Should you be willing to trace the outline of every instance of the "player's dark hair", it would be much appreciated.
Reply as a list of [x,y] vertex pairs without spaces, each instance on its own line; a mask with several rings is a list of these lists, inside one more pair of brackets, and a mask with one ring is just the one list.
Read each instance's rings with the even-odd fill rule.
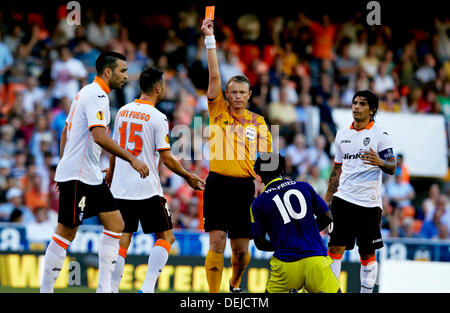
[[232,82],[244,83],[248,84],[249,89],[249,91],[251,86],[250,81],[246,76],[240,75],[236,75],[238,76],[234,76],[229,79],[226,85],[226,89],[228,89],[229,84]]
[[160,70],[156,68],[150,67],[146,67],[141,73],[139,77],[139,85],[142,92],[147,93],[151,93],[153,92],[155,88],[157,83],[161,82],[163,79],[163,75],[164,73]]
[[285,166],[285,158],[277,152],[266,153],[268,152],[261,152],[256,160],[254,165],[254,169],[255,173],[261,177],[262,181],[266,184],[272,180],[284,174]]
[[97,75],[99,75],[103,74],[104,70],[107,68],[111,68],[112,72],[117,66],[117,60],[119,59],[125,61],[126,61],[126,57],[123,54],[115,52],[102,52],[98,57],[96,61],[96,67]]
[[352,99],[352,104],[356,97],[363,97],[367,100],[369,107],[370,110],[374,110],[374,112],[371,116],[371,120],[374,120],[378,109],[379,103],[379,99],[377,95],[369,90],[361,90],[356,92]]

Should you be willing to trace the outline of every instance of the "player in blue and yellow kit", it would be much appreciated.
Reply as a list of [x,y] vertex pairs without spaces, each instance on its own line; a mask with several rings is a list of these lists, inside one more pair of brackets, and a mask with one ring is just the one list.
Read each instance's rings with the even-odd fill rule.
[[[319,233],[332,222],[332,215],[327,205],[308,183],[285,180],[281,178],[285,162],[284,158],[277,153],[261,153],[255,163],[255,173],[260,176],[266,188],[254,201],[251,209],[252,235],[257,248],[264,251],[275,251],[270,261],[271,271],[266,287],[266,292],[273,293],[286,293],[293,289],[298,290],[304,287],[309,293],[333,293],[340,292],[339,282],[330,268],[332,261],[327,254],[327,250]],[[270,239],[266,239],[267,233]]]

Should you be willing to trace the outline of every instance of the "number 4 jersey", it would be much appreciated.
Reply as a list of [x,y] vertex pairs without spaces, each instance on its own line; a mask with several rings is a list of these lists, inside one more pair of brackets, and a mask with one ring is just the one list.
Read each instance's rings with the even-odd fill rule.
[[116,158],[114,173],[111,187],[111,191],[115,198],[131,200],[140,200],[149,198],[156,195],[163,196],[158,170],[159,158],[159,151],[170,149],[169,132],[168,122],[166,116],[155,108],[151,102],[139,99],[122,107],[118,112],[115,121],[113,139],[123,148],[131,153],[140,160],[147,164],[150,171],[149,175],[144,179],[141,178],[138,172],[133,169],[129,163],[119,158]]
[[253,237],[259,236],[263,236],[267,233],[275,249],[274,256],[284,262],[290,262],[313,256],[327,256],[327,251],[317,226],[314,215],[322,215],[330,210],[323,200],[308,183],[277,179],[269,183],[261,194],[254,200],[251,210],[252,232]]

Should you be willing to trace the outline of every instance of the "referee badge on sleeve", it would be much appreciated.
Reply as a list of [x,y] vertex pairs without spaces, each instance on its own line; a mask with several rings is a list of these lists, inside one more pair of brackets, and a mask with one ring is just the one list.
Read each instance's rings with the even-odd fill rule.
[[255,139],[256,138],[256,134],[257,132],[255,128],[251,126],[247,126],[245,132],[246,130],[246,136],[249,141],[250,139],[250,141]]

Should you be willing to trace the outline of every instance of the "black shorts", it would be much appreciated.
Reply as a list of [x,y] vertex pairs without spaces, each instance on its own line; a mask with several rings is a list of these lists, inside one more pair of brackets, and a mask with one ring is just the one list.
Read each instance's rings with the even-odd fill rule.
[[333,197],[331,205],[331,212],[333,216],[333,221],[329,235],[329,241],[328,246],[345,246],[347,251],[353,249],[356,238],[356,243],[360,250],[365,251],[370,251],[382,248],[383,245],[380,228],[380,224],[382,211],[380,207],[363,207],[349,202],[337,197]]
[[161,232],[172,229],[173,227],[169,210],[166,199],[157,195],[147,199],[139,200],[135,200],[117,199],[122,217],[124,221],[125,225],[123,232],[132,233],[137,231],[140,221],[142,229],[145,234]]
[[106,183],[103,183],[99,185],[89,185],[77,180],[71,180],[73,181],[62,182],[58,182],[59,194],[59,203],[58,222],[68,227],[73,228],[81,225],[84,219],[97,215],[102,212],[107,212],[114,211],[119,209],[118,205]]
[[254,185],[253,178],[240,178],[224,176],[211,171],[207,178],[203,198],[204,202],[203,206],[204,224],[204,228],[206,232],[214,230],[220,230],[228,232],[228,238],[251,238],[251,231],[250,208],[254,198],[255,189]]

